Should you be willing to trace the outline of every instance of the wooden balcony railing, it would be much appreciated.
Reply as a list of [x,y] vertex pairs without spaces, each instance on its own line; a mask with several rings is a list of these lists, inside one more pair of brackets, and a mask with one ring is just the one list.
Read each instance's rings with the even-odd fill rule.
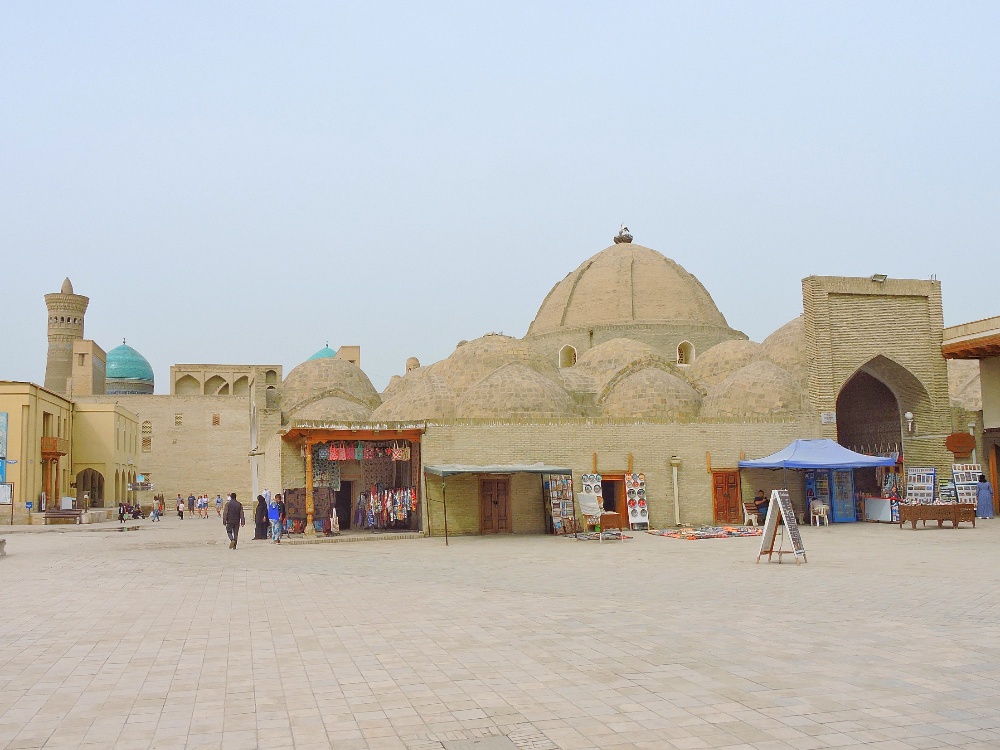
[[41,453],[43,458],[53,458],[66,455],[68,453],[69,443],[68,439],[56,437],[41,437]]

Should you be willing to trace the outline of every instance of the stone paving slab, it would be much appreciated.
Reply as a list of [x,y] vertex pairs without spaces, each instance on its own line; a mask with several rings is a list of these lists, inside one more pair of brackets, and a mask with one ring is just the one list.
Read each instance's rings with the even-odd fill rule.
[[8,555],[0,563],[0,748],[392,748],[422,750],[507,743],[525,750],[780,748],[1000,748],[1000,598],[996,584],[1000,520],[958,530],[862,524],[803,530],[809,563],[754,564],[759,538],[684,541],[641,534],[613,544],[534,536],[414,540],[407,544],[273,545],[246,539],[232,552],[217,519],[168,519],[127,534],[109,528],[85,533],[6,534]]

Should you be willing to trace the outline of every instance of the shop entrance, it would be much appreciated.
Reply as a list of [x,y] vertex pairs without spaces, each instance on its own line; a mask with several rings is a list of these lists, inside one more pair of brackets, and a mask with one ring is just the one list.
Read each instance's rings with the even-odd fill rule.
[[353,509],[354,487],[353,481],[342,481],[340,489],[335,491],[334,496],[335,511],[341,531],[348,531],[351,527],[351,521]]
[[716,523],[729,524],[742,524],[743,520],[739,473],[735,471],[716,471],[712,473],[714,517]]
[[606,512],[613,512],[622,514],[623,521],[628,519],[628,511],[626,504],[624,486],[624,478],[602,476],[601,487],[603,495],[603,507]]
[[883,381],[864,371],[858,371],[842,388],[836,402],[837,437],[839,444],[858,453],[887,456],[902,451],[901,414],[896,396]]
[[496,533],[509,533],[511,529],[510,508],[510,482],[509,477],[481,477],[480,484],[481,533],[485,534]]

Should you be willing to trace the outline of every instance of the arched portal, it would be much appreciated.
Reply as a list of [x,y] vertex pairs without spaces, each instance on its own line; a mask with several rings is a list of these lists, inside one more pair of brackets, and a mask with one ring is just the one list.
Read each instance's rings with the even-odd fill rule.
[[[78,507],[104,507],[104,476],[93,468],[87,468],[78,473],[76,477],[76,483]],[[85,497],[87,505],[83,504]]]
[[879,379],[865,371],[858,371],[842,388],[837,400],[837,425],[838,441],[841,445],[857,452],[875,455],[902,451],[901,415],[897,398],[891,389]]

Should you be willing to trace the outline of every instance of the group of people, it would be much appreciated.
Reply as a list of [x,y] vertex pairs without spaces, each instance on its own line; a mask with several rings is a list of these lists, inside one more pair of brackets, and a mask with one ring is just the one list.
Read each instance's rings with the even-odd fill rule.
[[133,504],[128,502],[118,504],[118,517],[120,523],[125,523],[127,519],[143,519],[144,517],[141,507],[138,503]]
[[[285,532],[287,517],[287,509],[280,493],[276,494],[272,497],[268,489],[265,493],[257,496],[258,501],[255,512],[255,533],[254,540],[261,540],[271,538],[272,543],[280,543],[281,537]],[[245,514],[242,506],[237,500],[236,493],[231,493],[221,514],[230,541],[229,548],[236,550],[240,528],[245,525]]]
[[217,493],[216,498],[212,501],[207,494],[195,496],[192,492],[188,497],[186,502],[179,492],[176,499],[176,506],[178,517],[183,521],[185,509],[193,516],[199,517],[205,519],[209,518],[209,507],[214,504],[217,516],[222,517],[223,501],[221,495]]

